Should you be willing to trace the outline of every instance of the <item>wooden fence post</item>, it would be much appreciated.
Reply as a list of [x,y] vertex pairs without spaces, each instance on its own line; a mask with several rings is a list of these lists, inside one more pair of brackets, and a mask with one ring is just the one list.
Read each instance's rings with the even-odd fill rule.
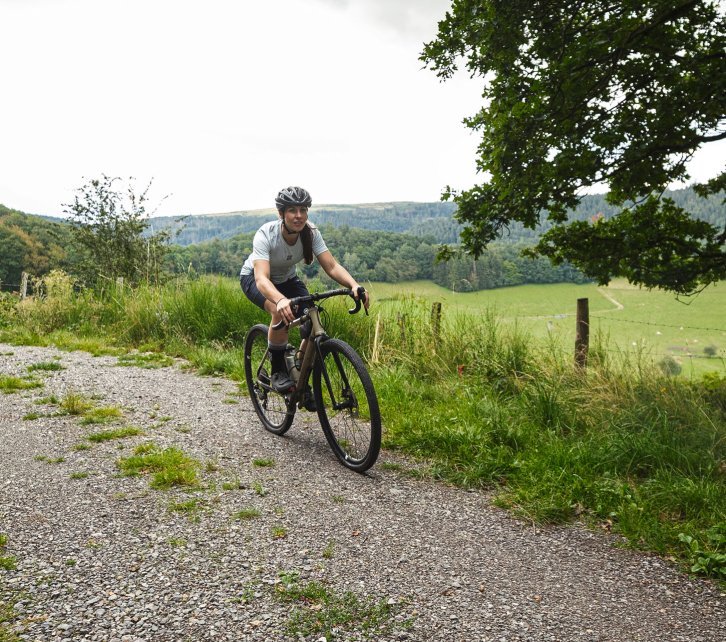
[[21,275],[20,298],[24,300],[27,296],[28,278],[29,274],[23,271]]
[[435,345],[438,344],[440,333],[441,312],[442,304],[439,302],[434,302],[432,305],[431,319],[432,327],[432,332],[434,340]]
[[576,329],[575,354],[575,366],[583,370],[586,367],[589,347],[589,302],[588,298],[579,298],[577,302]]

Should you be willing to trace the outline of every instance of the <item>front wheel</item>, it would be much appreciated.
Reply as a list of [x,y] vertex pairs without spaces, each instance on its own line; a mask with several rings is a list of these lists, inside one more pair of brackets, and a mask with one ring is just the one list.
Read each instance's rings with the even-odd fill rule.
[[350,345],[337,339],[329,339],[320,344],[320,356],[313,373],[313,388],[320,422],[327,440],[334,453],[343,465],[357,472],[364,472],[374,464],[378,456],[381,442],[381,420],[378,402],[371,378],[361,358]]
[[244,347],[244,361],[246,382],[250,397],[256,412],[265,429],[275,434],[280,435],[284,434],[291,426],[294,418],[294,404],[288,404],[286,398],[272,389],[270,380],[271,370],[271,364],[268,346],[268,326],[259,324],[252,327],[246,335]]

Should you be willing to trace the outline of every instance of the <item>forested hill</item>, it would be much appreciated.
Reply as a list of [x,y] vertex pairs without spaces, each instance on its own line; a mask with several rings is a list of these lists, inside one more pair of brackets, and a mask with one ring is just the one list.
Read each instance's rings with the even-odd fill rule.
[[[452,215],[456,208],[454,204],[438,202],[432,203],[397,202],[351,205],[315,205],[310,218],[318,225],[332,225],[391,232],[405,232],[419,236],[431,233],[427,226],[440,224],[442,235],[451,235]],[[275,209],[265,209],[213,215],[199,215],[180,218],[170,217],[157,217],[150,220],[155,230],[170,228],[173,232],[173,242],[184,246],[215,239],[221,240],[257,230],[262,223],[276,218],[277,214]]]
[[[447,202],[424,203],[408,202],[349,205],[326,205],[314,206],[311,212],[311,219],[318,225],[330,225],[391,232],[407,233],[416,236],[431,236],[439,243],[459,243],[460,225],[452,218],[456,208],[455,204]],[[155,231],[170,228],[177,233],[172,242],[184,246],[215,239],[228,239],[238,235],[254,231],[264,222],[276,217],[275,209],[267,209],[212,215],[199,215],[180,218],[170,217],[157,217],[150,220]],[[726,226],[726,215],[721,196],[705,200],[696,196],[691,188],[669,192],[665,194],[678,204],[702,219],[720,227]],[[583,220],[601,213],[607,218],[618,210],[607,203],[604,195],[589,195],[584,197],[577,209],[572,215],[572,219]],[[518,224],[512,226],[509,233],[500,240],[505,243],[532,243],[550,226],[544,225],[536,230],[528,230]]]

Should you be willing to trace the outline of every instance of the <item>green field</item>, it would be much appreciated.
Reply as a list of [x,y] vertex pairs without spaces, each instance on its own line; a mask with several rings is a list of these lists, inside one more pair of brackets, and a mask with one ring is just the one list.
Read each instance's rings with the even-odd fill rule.
[[[502,321],[515,323],[536,338],[552,338],[568,350],[571,345],[574,353],[576,303],[578,298],[589,298],[591,342],[602,336],[606,350],[615,354],[641,355],[657,362],[670,355],[682,366],[682,375],[699,377],[710,370],[726,374],[726,281],[708,288],[697,296],[687,299],[660,291],[648,291],[618,280],[603,288],[592,284],[579,285],[571,284],[529,285],[468,293],[455,293],[426,280],[396,284],[382,283],[368,284],[375,302],[389,309],[401,304],[400,299],[413,297],[428,305],[436,301],[442,302],[444,322],[462,314],[482,314],[490,310]],[[715,356],[708,356],[704,350],[715,352]]]

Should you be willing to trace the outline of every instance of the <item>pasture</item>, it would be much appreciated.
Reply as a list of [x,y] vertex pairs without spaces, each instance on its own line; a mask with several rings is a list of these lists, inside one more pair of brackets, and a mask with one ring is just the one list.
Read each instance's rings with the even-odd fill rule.
[[455,293],[428,281],[418,281],[403,283],[367,283],[377,304],[391,311],[404,299],[414,299],[429,307],[435,301],[441,302],[443,321],[447,322],[463,314],[478,316],[490,312],[502,322],[515,324],[535,339],[554,341],[564,349],[574,351],[576,303],[578,298],[589,298],[591,346],[599,342],[602,349],[615,356],[625,356],[631,360],[648,359],[657,363],[670,356],[682,367],[682,376],[699,377],[710,370],[726,375],[726,282],[719,283],[688,299],[660,291],[642,289],[617,279],[605,288],[593,284],[558,284],[528,285],[467,293]]

